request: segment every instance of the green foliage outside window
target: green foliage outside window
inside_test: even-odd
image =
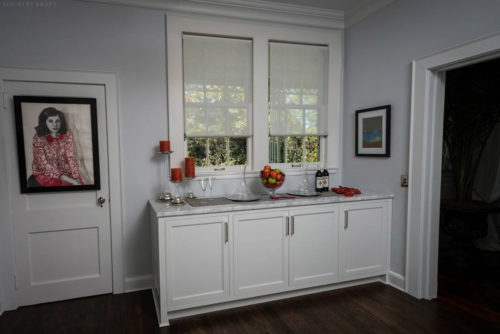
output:
[[[187,138],[187,155],[195,158],[195,163],[196,167],[211,167],[222,166],[243,165],[247,164],[247,138],[243,137],[219,137],[215,138]]]
[[[299,163],[303,161],[308,162],[315,162],[319,161],[319,152],[320,144],[318,136],[281,136],[277,137],[269,137],[269,163]]]

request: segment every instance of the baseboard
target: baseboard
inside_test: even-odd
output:
[[[125,293],[143,290],[151,289],[152,287],[152,275],[145,275],[141,276],[138,276],[125,278]]]
[[[406,292],[405,289],[405,277],[399,274],[392,271],[389,271],[388,275],[387,276],[387,284],[392,286],[404,292]]]

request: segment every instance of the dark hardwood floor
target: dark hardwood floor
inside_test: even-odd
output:
[[[382,283],[375,283],[367,285],[349,288],[223,311],[172,320],[170,327],[158,328],[151,291],[142,291],[118,295],[105,295],[19,308],[18,310],[5,312],[0,318],[0,334],[17,333],[164,333],[352,333],[500,333],[500,319],[479,317],[477,315],[455,305],[438,299],[433,301],[418,300]]]

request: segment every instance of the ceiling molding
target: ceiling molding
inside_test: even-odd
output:
[[[281,23],[332,29],[342,29],[360,21],[396,0],[365,0],[355,7],[347,11],[299,5],[280,3],[263,0],[248,1],[244,0],[80,0],[80,1],[115,5],[119,5],[176,12],[218,16],[259,21]]]
[[[253,1],[237,0],[79,0],[81,1],[116,5],[120,5],[185,13],[201,14],[243,19],[308,26],[312,27],[340,29],[344,29],[344,12],[340,10],[327,9],[315,7],[276,3],[262,0]]]
[[[344,20],[345,27],[352,25],[362,20],[395,1],[396,0],[365,0],[364,2],[350,10],[345,13],[345,22]]]

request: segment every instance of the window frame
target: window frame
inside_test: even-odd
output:
[[[251,39],[253,41],[252,68],[253,115],[252,122],[253,135],[247,140],[247,157],[249,174],[257,174],[259,170],[269,163],[269,130],[268,126],[269,90],[269,41],[278,41],[305,44],[318,44],[327,45],[329,53],[328,66],[328,91],[327,95],[328,137],[320,137],[320,166],[335,174],[339,168],[341,148],[340,144],[341,132],[341,92],[342,30],[307,27],[294,25],[241,20],[211,16],[192,15],[177,13],[166,13],[167,59],[168,131],[173,152],[170,156],[171,167],[181,167],[188,147],[184,137],[184,83],[182,69],[182,39],[183,33],[199,34]],[[239,166],[228,166],[221,172],[219,167],[197,167],[197,176],[214,175],[221,177],[233,177],[239,175]],[[288,163],[286,164],[272,164],[288,173],[300,172],[300,164]],[[308,163],[309,170],[316,170],[318,163]]]

